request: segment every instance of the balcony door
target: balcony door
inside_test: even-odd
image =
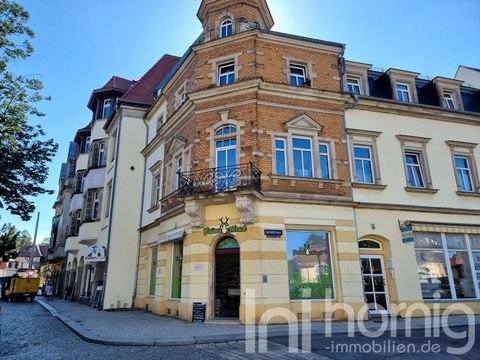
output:
[[[217,169],[216,184],[216,191],[226,191],[232,188],[236,187],[236,170],[237,148],[237,141],[236,137],[216,141],[216,165]]]

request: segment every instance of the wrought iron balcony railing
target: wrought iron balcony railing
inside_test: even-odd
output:
[[[261,171],[251,162],[247,164],[206,169],[183,173],[178,174],[179,183],[178,192],[178,196],[186,196],[198,194],[207,194],[240,190],[251,189],[261,192]]]

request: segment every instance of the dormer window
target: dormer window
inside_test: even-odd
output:
[[[456,108],[455,103],[454,97],[453,93],[449,91],[445,91],[444,93],[443,91],[444,104],[445,108],[449,109],[453,109],[452,110]]]
[[[220,37],[223,38],[232,35],[233,31],[233,24],[231,19],[227,19],[222,22],[220,26]]]
[[[305,66],[293,64],[291,64],[290,67],[290,83],[292,86],[296,86],[301,87],[305,86],[306,78],[306,70]]]
[[[361,95],[361,91],[360,78],[355,76],[347,76],[347,83],[348,91],[352,93],[357,95]]]
[[[398,101],[407,102],[411,102],[411,98],[410,93],[409,86],[408,84],[400,83],[396,83],[396,87],[397,99]]]
[[[110,116],[111,112],[112,103],[111,99],[105,99],[103,103],[103,107],[102,118],[107,118]]]

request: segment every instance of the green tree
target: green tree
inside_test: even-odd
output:
[[[26,246],[31,246],[32,244],[32,238],[30,234],[27,230],[22,230],[24,231],[18,231],[18,235],[16,243],[16,247],[17,251]]]
[[[44,140],[44,132],[39,125],[33,126],[28,123],[28,116],[45,116],[36,106],[38,102],[49,99],[42,96],[41,92],[43,85],[41,81],[30,76],[15,75],[7,70],[10,61],[27,59],[32,53],[33,49],[30,40],[34,38],[34,33],[27,25],[29,14],[22,6],[12,0],[0,0],[0,155],[0,208],[5,208],[13,214],[19,216],[24,220],[29,220],[35,208],[34,203],[28,198],[46,193],[50,194],[54,192],[46,189],[42,186],[48,177],[48,165],[57,151],[58,145],[51,139]]]
[[[13,225],[9,224],[4,224],[0,229],[0,258],[5,262],[11,258],[15,258],[18,254],[17,249],[17,241],[19,234],[17,230]]]

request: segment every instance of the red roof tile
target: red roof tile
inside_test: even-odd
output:
[[[168,54],[164,54],[157,62],[121,97],[121,101],[126,102],[150,105],[154,103],[155,99],[155,91],[156,87],[160,82],[169,72],[181,58]]]

